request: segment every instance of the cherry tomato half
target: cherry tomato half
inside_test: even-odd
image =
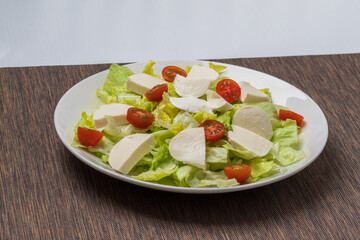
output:
[[[230,103],[235,101],[239,98],[241,94],[241,90],[238,84],[234,81],[230,79],[224,79],[219,82],[216,87],[216,92],[223,98],[228,102]]]
[[[187,76],[187,72],[184,70],[176,66],[168,66],[164,68],[162,72],[162,75],[165,81],[169,82],[173,82],[177,74],[181,75],[181,76],[185,77]]]
[[[144,129],[152,125],[152,124],[154,120],[154,116],[149,112],[143,109],[134,107],[132,107],[128,109],[127,114],[127,121],[135,127],[139,128]]]
[[[289,119],[296,120],[298,126],[299,126],[303,123],[304,117],[294,112],[288,110],[280,109],[279,111],[279,115],[280,119],[286,121],[284,120]]]
[[[160,84],[153,87],[153,88],[149,90],[145,93],[145,97],[149,99],[151,101],[161,101],[164,92],[168,92],[168,85],[166,84]]]
[[[83,127],[78,127],[77,130],[77,136],[81,144],[85,146],[95,146],[101,140],[104,135],[104,134],[99,131]]]
[[[251,171],[251,166],[246,164],[234,164],[232,165],[231,165],[224,167],[224,172],[227,177],[228,178],[230,179],[235,178],[239,183],[243,183],[244,182],[250,177]]]
[[[205,133],[205,139],[208,141],[212,142],[216,141],[220,139],[224,136],[225,132],[225,126],[221,122],[214,120],[207,120],[203,122],[199,127],[204,127]]]

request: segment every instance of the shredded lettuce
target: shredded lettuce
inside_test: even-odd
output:
[[[128,67],[124,66],[120,66],[116,64],[112,64],[110,67],[108,76],[107,77],[104,83],[103,88],[104,90],[110,94],[114,93],[113,92],[113,87],[118,87],[125,86],[127,79],[127,77],[134,74]]]
[[[194,119],[200,124],[207,120],[215,120],[217,119],[217,115],[215,114],[204,111],[200,111],[194,114]]]
[[[158,75],[154,74],[153,69],[153,65],[155,65],[155,61],[152,60],[151,59],[145,67],[144,66],[143,73],[153,76],[157,78],[160,78],[160,75]]]
[[[213,69],[214,70],[219,73],[225,70],[226,68],[227,70],[227,67],[222,65],[216,65],[210,62],[209,64],[209,68]]]
[[[169,129],[171,129],[173,120],[179,112],[180,110],[171,103],[170,100],[168,93],[165,92],[163,95],[163,98],[156,108],[152,113],[153,114],[155,118],[154,123],[155,125]]]
[[[217,116],[216,120],[224,124],[225,127],[227,131],[232,131],[231,120],[232,122],[231,113],[230,111],[227,111],[222,113]]]

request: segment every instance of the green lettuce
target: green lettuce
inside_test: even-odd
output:
[[[168,82],[170,83],[167,83],[168,87],[168,95],[171,97],[180,97],[176,92],[172,82]]]
[[[232,131],[231,120],[232,122],[231,113],[230,111],[227,111],[222,113],[217,116],[216,120],[224,124],[225,127],[227,131]]]
[[[272,172],[278,165],[272,161],[267,161],[266,159],[262,158],[256,158],[249,161],[245,161],[244,163],[250,165],[252,169],[251,170],[251,177],[254,179],[252,180],[257,179]]]
[[[200,124],[207,120],[215,120],[217,119],[217,115],[215,114],[204,111],[200,111],[194,114],[194,119]]]
[[[118,87],[125,86],[127,79],[127,77],[134,74],[129,68],[124,66],[120,66],[116,64],[112,64],[110,67],[108,76],[107,77],[104,83],[103,88],[103,89],[111,95],[113,93],[113,89],[114,87]]]
[[[158,181],[173,174],[178,168],[177,164],[171,161],[169,161],[158,165],[157,167],[152,170],[150,170],[143,172],[136,176],[134,176],[132,177],[139,180],[148,181],[152,181],[150,182]]]
[[[179,112],[180,110],[171,103],[170,100],[168,93],[165,92],[163,95],[163,98],[156,108],[152,113],[153,114],[155,118],[154,123],[155,125],[169,129],[171,129],[173,120]]]
[[[248,160],[253,159],[258,157],[259,156],[249,150],[243,149],[238,149],[234,147],[228,142],[226,142],[223,146],[224,148],[229,150],[232,157],[234,157]]]
[[[130,105],[136,107],[141,108],[149,112],[150,112],[154,111],[158,104],[157,102],[149,101],[146,97],[134,96],[124,96],[119,99],[119,103]]]
[[[228,153],[230,152],[226,149],[221,147],[211,147],[207,146],[206,149],[206,161],[209,170],[214,171],[219,169],[223,169],[226,165],[229,165],[229,158]]]
[[[214,70],[219,73],[225,70],[226,68],[227,70],[227,67],[222,65],[216,65],[212,63],[209,63],[209,68],[210,68]]]
[[[198,123],[195,119],[189,112],[185,111],[180,111],[173,120],[173,122],[171,126],[171,130],[175,135],[185,129],[190,128],[198,127],[199,124]]]
[[[143,73],[153,76],[157,78],[160,78],[160,75],[158,75],[154,74],[153,69],[153,65],[155,65],[155,61],[152,60],[151,59],[145,67],[144,66]]]
[[[239,185],[239,183],[234,179],[228,179],[225,175],[223,171],[218,172],[214,172],[206,170],[206,171],[202,170],[198,170],[194,175],[193,178],[190,179],[188,183],[190,187],[198,188],[215,187],[222,188],[226,187],[230,187]]]

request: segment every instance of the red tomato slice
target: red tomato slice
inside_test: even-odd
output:
[[[180,68],[176,66],[168,66],[164,68],[162,72],[162,75],[165,81],[169,82],[173,82],[177,74],[181,75],[181,76],[185,77],[187,76],[187,72],[181,68]]]
[[[95,146],[101,140],[104,135],[104,134],[99,131],[83,127],[78,127],[77,130],[77,136],[81,144],[85,146]]]
[[[232,165],[231,165],[224,167],[224,172],[227,177],[228,178],[230,179],[235,178],[239,183],[243,183],[244,182],[250,177],[251,171],[251,166],[246,164],[234,164]]]
[[[280,119],[286,121],[284,120],[289,119],[296,120],[298,126],[299,126],[303,123],[304,117],[294,112],[288,110],[280,109],[279,111],[279,115]]]
[[[161,85],[156,85],[156,86],[149,90],[145,93],[145,97],[149,99],[151,101],[161,101],[164,92],[168,92],[168,85],[166,84],[159,84]]]
[[[224,136],[225,132],[225,126],[221,122],[214,120],[207,120],[203,122],[199,127],[204,127],[205,133],[205,139],[208,141],[212,142],[216,141],[220,139]]]
[[[135,127],[139,128],[144,129],[152,125],[152,124],[154,120],[154,116],[149,112],[143,109],[134,107],[132,107],[128,109],[127,114],[127,121]]]
[[[216,92],[223,98],[228,102],[230,103],[235,101],[239,98],[241,94],[241,90],[238,84],[234,81],[230,79],[224,79],[219,82],[216,87]]]

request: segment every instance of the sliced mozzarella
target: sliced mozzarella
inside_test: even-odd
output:
[[[109,116],[113,117],[117,125],[123,125],[128,123],[127,118],[126,120],[127,110],[132,106],[124,104],[116,103],[111,104],[103,105],[96,110],[93,115],[94,124],[96,129],[98,129],[102,128],[106,126],[108,122],[105,116]]]
[[[128,174],[130,171],[144,155],[148,153],[156,143],[154,136],[151,134],[144,134],[138,133],[131,135],[127,136],[119,141],[112,149],[110,152],[108,160],[109,163],[112,168],[124,174]]]
[[[206,150],[205,135],[204,128],[190,128],[182,131],[174,137],[171,140],[169,144],[169,151],[172,157],[177,160],[182,162],[188,164],[198,167],[205,170],[206,168],[206,160],[205,162]]]
[[[142,95],[155,86],[161,84],[168,83],[165,81],[157,78],[147,74],[141,73],[137,74],[135,74],[128,77],[126,84],[127,89],[128,89],[138,94]]]
[[[239,87],[240,85],[241,90],[241,94],[240,98],[242,102],[246,103],[263,102],[270,102],[270,97],[266,94],[264,93],[252,86],[247,82],[240,82]]]
[[[212,113],[212,111],[210,107],[208,105],[207,101],[201,99],[195,98],[197,97],[187,96],[189,97],[180,98],[176,98],[170,97],[170,102],[175,106],[180,109],[188,111],[192,113],[195,113],[201,111],[205,111],[211,113]]]
[[[273,131],[271,121],[268,115],[260,108],[253,106],[247,106],[240,108],[234,115],[232,122],[233,125],[236,125],[246,129],[255,133],[269,140],[270,140],[273,134]]]
[[[229,131],[228,134],[228,139],[231,145],[232,145],[236,148],[243,150],[247,150],[252,152],[260,157],[265,156],[270,150],[273,144],[273,143],[268,140],[267,139],[248,130],[244,128],[240,127],[236,125],[232,125],[233,131]]]
[[[205,94],[211,83],[211,81],[207,79],[203,79],[193,80],[189,78],[185,77],[182,76],[178,74],[175,78],[173,86],[177,94],[183,97],[189,96],[198,97],[199,97]]]
[[[227,111],[234,108],[232,104],[229,103],[218,94],[214,91],[210,90],[207,90],[206,95],[207,93],[207,101],[210,107],[215,110],[222,112]]]
[[[219,77],[219,73],[218,73],[214,70],[210,68],[204,67],[205,66],[194,65],[191,69],[187,76],[188,79],[195,80],[208,80],[212,82],[216,81]]]

